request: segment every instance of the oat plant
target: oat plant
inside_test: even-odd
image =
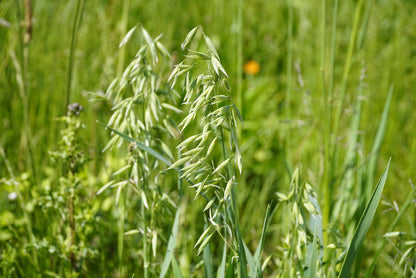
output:
[[[169,189],[169,177],[161,174],[163,170],[169,166],[173,156],[169,146],[178,135],[174,122],[167,111],[177,113],[181,111],[172,105],[174,102],[172,93],[168,86],[163,83],[157,71],[164,72],[163,63],[159,63],[159,60],[169,60],[170,55],[162,44],[158,41],[160,37],[152,39],[144,28],[137,26],[130,30],[119,46],[123,47],[130,39],[135,38],[135,33],[138,28],[141,32],[139,38],[142,42],[142,46],[124,72],[112,82],[105,96],[112,105],[112,114],[106,126],[112,131],[111,138],[104,151],[115,147],[123,150],[126,157],[126,162],[124,166],[113,174],[113,179],[99,190],[98,194],[110,187],[115,189],[115,203],[119,205],[120,215],[119,227],[118,252],[120,267],[120,275],[123,275],[122,263],[124,254],[123,247],[124,235],[141,236],[141,242],[137,246],[139,253],[138,264],[141,268],[143,277],[153,276],[157,271],[158,240],[163,232],[163,227],[158,225],[166,219],[160,215],[169,215],[176,205],[165,192]],[[137,221],[126,233],[125,229],[125,217],[129,213],[124,207],[132,206],[133,211],[137,211]]]
[[[180,167],[181,177],[185,179],[195,191],[195,198],[205,198],[206,202],[204,210],[205,228],[195,245],[198,254],[203,253],[204,270],[207,277],[213,277],[212,257],[216,258],[222,256],[221,262],[217,271],[219,277],[224,277],[225,273],[245,277],[261,275],[261,270],[248,249],[244,243],[240,229],[236,196],[237,188],[236,175],[242,172],[242,159],[239,149],[237,137],[237,129],[241,116],[229,94],[228,76],[224,68],[221,64],[220,58],[210,38],[204,34],[201,27],[195,27],[188,34],[181,46],[185,53],[185,59],[175,67],[169,79],[173,88],[178,88],[182,91],[183,101],[182,109],[186,112],[186,116],[179,125],[184,140],[177,147],[181,156],[170,168]],[[211,255],[210,239],[216,234],[221,238],[224,245],[222,255]],[[255,257],[260,258],[261,247]],[[247,273],[247,266],[250,262],[252,266]],[[226,272],[226,260],[230,263]]]

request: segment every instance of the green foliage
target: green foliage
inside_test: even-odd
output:
[[[0,277],[88,277],[94,275],[113,277],[335,277],[339,275],[353,277],[415,277],[414,159],[416,147],[415,139],[414,88],[415,18],[411,13],[415,8],[413,1],[325,1],[312,4],[305,1],[176,1],[174,6],[161,1],[68,1],[24,1],[2,0],[0,4],[0,87],[4,93],[0,97]],[[391,157],[387,183],[382,168]],[[79,103],[68,106],[70,100],[80,102],[85,109],[81,116]],[[244,64],[248,65],[257,66],[256,70],[247,70]],[[382,183],[373,184],[380,175]]]

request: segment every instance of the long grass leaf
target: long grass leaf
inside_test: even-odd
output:
[[[222,257],[221,263],[218,270],[217,274],[217,278],[225,278],[225,272],[226,262],[227,250],[227,246],[225,243],[224,245]]]
[[[165,277],[166,274],[168,270],[170,264],[173,258],[173,254],[176,243],[178,233],[179,219],[179,214],[180,210],[179,207],[176,213],[174,222],[171,233],[169,238],[168,245],[164,260],[162,264],[161,272],[160,273],[159,277],[161,278]]]
[[[246,251],[247,260],[250,266],[250,271],[249,276],[252,277],[262,277],[262,275],[261,254],[264,246],[265,236],[267,230],[270,222],[270,206],[267,207],[267,208],[261,235],[260,241],[253,256],[249,259],[249,254],[251,257],[251,253],[247,254],[248,248]],[[251,263],[250,260],[254,260]]]
[[[128,142],[134,143],[137,147],[143,151],[144,151],[163,162],[169,166],[171,166],[172,163],[170,162],[168,158],[165,157],[155,150],[141,143],[136,141],[132,138],[127,135],[112,128],[100,122],[97,123],[99,123],[112,131]]]
[[[234,275],[234,271],[235,265],[233,260],[232,259],[231,257],[230,260],[229,265],[227,269],[226,278],[232,278],[236,277]]]
[[[368,169],[368,174],[369,172],[367,187],[366,197],[367,201],[371,193],[371,188],[373,184],[376,167],[376,163],[377,161],[378,155],[382,142],[386,128],[389,109],[393,92],[394,87],[395,86],[391,85],[389,91],[385,104],[382,115],[377,132],[373,145],[370,159]]]
[[[203,256],[204,266],[205,276],[203,277],[210,278],[214,278],[212,260],[212,254],[210,244],[207,244],[204,248],[203,252]],[[205,220],[205,228],[207,228],[208,227],[206,218]]]
[[[172,265],[174,276],[176,278],[183,278],[183,276],[181,272],[178,264],[174,256],[172,256]]]
[[[256,263],[253,256],[251,252],[248,248],[244,242],[243,242],[245,254],[247,262],[249,269],[249,277],[256,277]]]
[[[317,243],[317,229],[314,230],[313,242],[308,244],[307,252],[306,257],[306,263],[307,269],[305,273],[305,278],[313,278],[317,277],[317,264],[318,260]]]
[[[416,278],[416,270],[414,270],[412,275],[411,278]]]
[[[407,198],[403,204],[400,210],[393,221],[391,223],[388,229],[387,228],[387,232],[392,232],[395,228],[404,213],[413,202],[414,199],[416,195],[416,188],[414,188],[412,192]],[[378,250],[376,254],[371,257],[373,257],[373,261],[371,266],[370,267],[366,272],[365,277],[372,277],[374,271],[379,258],[384,251],[385,250],[384,248],[387,242],[385,239],[382,244],[380,244],[377,248]]]
[[[349,246],[339,277],[342,278],[346,278],[350,276],[350,272],[355,259],[359,251],[359,249],[368,230],[370,226],[376,211],[378,205],[381,198],[385,183],[386,183],[387,176],[390,164],[390,160],[374,191],[369,202],[366,207],[362,216],[359,222],[357,229],[354,234],[353,238]]]

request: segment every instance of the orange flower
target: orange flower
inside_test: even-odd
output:
[[[255,75],[259,73],[260,67],[259,63],[253,60],[250,60],[246,62],[243,69],[245,73],[251,75]]]

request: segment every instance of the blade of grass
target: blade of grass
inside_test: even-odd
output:
[[[170,263],[174,260],[174,256],[173,254],[176,243],[178,231],[179,221],[179,211],[180,213],[179,207],[176,213],[174,222],[172,227],[172,231],[169,238],[168,245],[164,260],[162,264],[161,272],[160,273],[159,277],[161,278],[165,277],[166,274],[168,270]],[[174,268],[174,263],[172,263],[172,267]],[[177,278],[176,273],[175,275]],[[174,271],[175,272],[175,268]]]
[[[389,110],[390,105],[394,87],[395,86],[391,85],[389,91],[385,104],[382,115],[377,132],[373,145],[371,152],[371,155],[368,168],[368,179],[366,195],[367,200],[369,199],[371,192],[371,187],[374,181],[376,166],[378,155],[383,139],[386,128]]]
[[[178,264],[174,256],[172,256],[172,265],[174,276],[176,278],[183,278],[183,276],[181,272]]]
[[[413,201],[415,197],[416,193],[416,188],[414,188],[413,191],[408,197],[403,204],[401,209],[398,213],[394,220],[391,223],[391,224],[387,230],[387,233],[392,232],[395,228],[400,219],[409,206]],[[384,239],[383,243],[377,248],[378,250],[374,257],[373,262],[369,269],[367,271],[365,277],[372,277],[373,271],[374,271],[379,258],[383,252],[385,246],[388,241]]]
[[[66,95],[66,108],[70,103],[71,91],[72,77],[74,61],[74,57],[78,32],[84,7],[84,0],[78,0],[76,4],[75,17],[74,17],[72,33],[71,40],[69,57],[68,74],[67,86]]]
[[[207,244],[204,249],[203,251],[204,269],[205,275],[204,277],[210,278],[214,278],[212,260],[212,256],[210,244]],[[207,219],[205,217],[205,222],[204,229],[207,229],[208,227],[207,223]]]
[[[222,258],[221,263],[221,264],[217,273],[217,278],[225,278],[225,273],[226,261],[227,251],[227,247],[226,242],[224,245]]]
[[[144,151],[163,162],[169,166],[171,166],[172,163],[165,157],[158,152],[151,148],[135,140],[127,135],[112,128],[100,122],[97,122],[100,124],[104,126],[121,137],[125,140],[132,143],[135,143],[137,147],[143,151]]]
[[[256,268],[256,264],[253,256],[251,252],[244,242],[243,242],[245,254],[246,259],[248,267],[249,267],[249,274],[248,272],[249,277],[257,277],[256,274],[257,270]]]
[[[316,235],[321,245],[324,241],[323,236],[323,231],[322,214],[321,209],[319,205],[319,203],[316,197],[310,194],[309,199],[311,202],[315,207],[318,213],[317,215],[313,214],[310,215],[309,228],[312,231],[316,231]],[[321,261],[323,256],[323,251],[320,247],[319,258]]]
[[[345,278],[349,277],[351,268],[358,253],[359,249],[368,230],[370,226],[376,211],[378,205],[381,198],[385,183],[386,183],[387,176],[390,164],[390,160],[387,166],[378,183],[373,193],[369,202],[366,207],[364,212],[360,220],[357,228],[352,240],[350,244],[340,273],[338,277],[341,278]]]
[[[230,260],[229,265],[227,269],[226,278],[232,278],[236,277],[234,275],[234,266],[235,268],[234,262],[232,258],[230,258]]]
[[[412,275],[411,278],[416,278],[416,270],[414,270]]]
[[[270,221],[270,204],[267,208],[263,226],[260,242],[259,242],[254,255],[250,258],[253,260],[252,265],[252,267],[250,267],[250,271],[249,276],[252,277],[262,277],[261,253],[263,249],[264,245],[266,231],[267,231]],[[249,262],[249,259],[247,255],[247,259]],[[250,261],[249,264],[250,266]]]
[[[306,265],[307,269],[305,273],[305,278],[312,278],[317,277],[317,265],[318,257],[316,239],[317,241],[317,230],[315,227],[312,246],[310,242],[308,245],[306,257]]]

